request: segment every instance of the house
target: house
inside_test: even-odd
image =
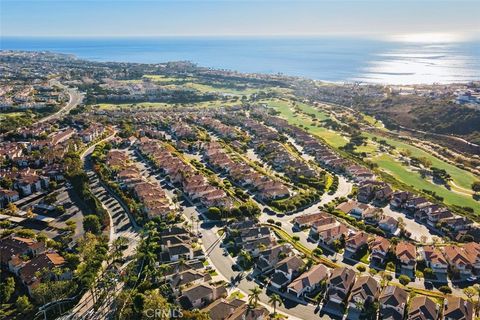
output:
[[[406,191],[397,191],[392,194],[392,198],[390,202],[390,205],[394,208],[395,208],[399,209],[403,207],[407,201],[408,200],[412,197],[412,194],[410,192]]]
[[[277,245],[275,238],[274,238],[270,236],[267,236],[262,238],[251,240],[253,241],[247,241],[240,244],[240,247],[244,250],[250,253],[252,257],[257,258],[260,253],[261,252],[266,249],[273,246]]]
[[[445,320],[473,320],[473,307],[472,303],[468,301],[458,297],[452,296],[447,296],[444,301],[443,316]]]
[[[376,189],[374,193],[373,201],[377,202],[378,203],[382,203],[390,201],[391,197],[392,197],[393,191],[389,185],[388,184],[384,184]]]
[[[38,242],[32,239],[20,237],[14,235],[10,235],[0,240],[0,263],[3,265],[7,265],[12,257],[17,256],[36,256],[46,251],[45,245],[41,242]]]
[[[433,246],[425,246],[421,252],[424,260],[425,260],[426,266],[432,269],[434,273],[441,273],[446,274],[448,270],[448,262],[441,251],[437,248]]]
[[[318,288],[321,282],[327,279],[329,275],[329,269],[321,264],[319,264],[312,267],[288,285],[287,290],[286,291],[299,297],[303,296],[307,292],[311,292]]]
[[[396,256],[401,265],[401,267],[407,269],[411,270],[415,270],[417,253],[416,251],[416,247],[413,243],[403,241],[403,242],[398,243],[395,250]]]
[[[357,201],[357,205],[352,208],[348,213],[358,219],[363,219],[363,217],[364,213],[373,207],[371,207],[368,205],[364,203],[358,203]]]
[[[362,212],[362,217],[365,223],[367,224],[374,225],[378,225],[380,221],[384,218],[383,209],[374,207],[369,207],[369,208]]]
[[[248,304],[244,304],[240,306],[232,313],[232,314],[225,319],[226,320],[259,320],[268,319],[269,315],[270,312],[264,307],[257,307],[253,308],[247,305]]]
[[[473,267],[472,262],[464,249],[456,245],[448,245],[443,248],[443,252],[446,259],[451,269],[457,271],[460,275],[465,276],[470,276],[472,273],[472,269]]]
[[[41,190],[42,188],[41,180],[39,176],[32,174],[25,174],[18,178],[14,181],[14,187],[21,192],[22,195],[25,196],[31,195],[33,193]]]
[[[358,304],[361,304],[363,306],[374,302],[378,296],[380,292],[380,287],[377,281],[371,276],[368,275],[358,276],[351,290],[350,294],[349,303],[348,302],[349,308],[353,308],[357,309]]]
[[[72,275],[71,271],[64,270],[59,274],[50,271],[54,269],[62,267],[65,263],[65,259],[56,252],[46,252],[34,257],[29,261],[20,269],[19,268],[18,274],[22,282],[27,288],[30,295],[32,294],[32,290],[39,285],[44,277],[47,277],[53,280],[63,280],[70,279]],[[47,269],[47,274],[43,274],[40,278],[38,274],[43,272]]]
[[[370,247],[371,253],[370,258],[372,262],[376,262],[383,263],[385,259],[390,247],[390,243],[389,240],[380,236],[376,236],[372,242],[370,243]]]
[[[241,306],[245,304],[245,301],[237,299],[230,301],[223,299],[218,299],[200,311],[208,314],[211,320],[225,320],[231,315]]]
[[[338,223],[336,224],[332,224],[322,227],[317,227],[318,237],[319,242],[328,245],[332,245],[335,240],[339,240],[340,238],[348,236],[350,229],[343,224],[342,223]]]
[[[391,196],[393,192],[388,184],[384,183],[386,182],[372,180],[370,181],[366,181],[361,183],[358,190],[357,194],[357,198],[359,202],[367,203],[373,200],[377,202],[384,202],[390,200]]]
[[[480,271],[480,244],[477,242],[469,242],[464,245],[463,248],[469,259],[475,271]]]
[[[354,233],[350,235],[346,238],[345,245],[345,250],[350,253],[353,254],[359,250],[363,247],[367,245],[368,241],[368,234],[362,231],[360,232]]]
[[[407,210],[413,213],[414,212],[429,204],[430,204],[428,200],[423,197],[414,197],[412,198],[407,200],[404,206]]]
[[[408,313],[407,320],[437,320],[439,316],[439,306],[431,299],[425,296],[416,296],[411,299],[409,303]]]
[[[319,220],[323,218],[329,217],[327,213],[323,212],[318,212],[320,213],[316,213],[304,215],[299,216],[293,219],[294,226],[298,229],[303,229],[309,227],[311,227],[314,222]]]
[[[289,255],[291,251],[291,246],[282,244],[284,245],[277,245],[265,250],[260,252],[258,258],[256,262],[256,269],[262,273],[267,272],[273,269],[276,264],[281,260],[285,258]]]
[[[0,208],[4,208],[8,203],[14,202],[19,200],[19,194],[18,192],[14,190],[4,189],[0,189]]]
[[[379,221],[378,225],[380,229],[391,234],[395,234],[396,231],[398,227],[398,221],[392,217],[388,216]]]
[[[275,265],[275,270],[270,282],[270,285],[278,289],[285,287],[288,284],[296,277],[301,273],[301,269],[304,268],[305,264],[302,259],[295,255],[294,256],[290,256],[278,262],[276,266]]]
[[[196,285],[205,282],[211,281],[211,276],[207,273],[206,275],[202,272],[190,269],[174,274],[169,283],[173,291],[176,292],[181,286],[188,285]]]
[[[206,306],[216,300],[223,297],[227,297],[227,292],[226,288],[222,285],[216,286],[217,287],[207,284],[199,284],[191,287],[186,288],[178,299],[178,301],[182,307],[182,308],[190,310],[196,308],[202,308]]]
[[[336,209],[341,211],[346,214],[350,214],[353,209],[358,208],[358,212],[359,210],[360,212],[364,209],[368,207],[368,205],[362,203],[358,203],[358,202],[354,200],[349,200],[351,201],[344,202],[336,206]]]
[[[403,289],[397,286],[389,285],[382,290],[379,297],[379,318],[383,320],[402,320],[404,316],[405,308],[407,304],[408,293]]]
[[[334,302],[338,304],[342,304],[346,300],[351,289],[355,281],[355,271],[349,268],[341,267],[342,268],[337,268],[332,271],[331,276],[327,284],[327,296],[329,300]]]
[[[168,252],[169,260],[167,261],[178,261],[183,259],[188,260],[194,259],[193,258],[193,249],[188,245],[184,243],[179,243],[181,244],[177,244],[168,246],[166,251]]]

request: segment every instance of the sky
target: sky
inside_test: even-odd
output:
[[[0,0],[0,36],[94,37],[183,36],[217,36],[234,35],[238,36],[317,35],[337,35],[387,37],[416,33],[427,34],[433,33],[448,34],[461,37],[478,37],[480,32],[480,0],[347,0],[219,0],[213,1],[191,0],[32,0]]]

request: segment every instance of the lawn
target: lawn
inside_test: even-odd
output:
[[[397,150],[406,149],[410,151],[412,156],[419,158],[420,157],[424,157],[430,160],[433,167],[444,169],[450,174],[455,184],[459,186],[468,190],[471,190],[471,186],[473,182],[480,179],[480,178],[469,172],[447,163],[426,152],[421,149],[404,142],[379,136],[376,136],[378,140],[382,139],[386,141],[391,145],[395,146]],[[371,139],[376,135],[368,133],[364,133],[364,135]]]
[[[451,205],[466,206],[473,208],[477,214],[480,214],[480,203],[476,201],[470,196],[460,194],[447,190],[444,186],[435,184],[422,178],[419,173],[410,171],[399,162],[389,155],[384,154],[380,156],[372,158],[372,161],[378,164],[379,168],[390,174],[398,180],[419,190],[424,189],[436,192],[436,194],[444,198],[444,202]]]
[[[144,75],[143,78],[146,78],[150,79],[155,82],[168,82],[181,81],[185,79],[181,78],[178,78],[168,77],[161,75]]]
[[[25,114],[23,113],[25,112],[8,112],[6,113],[0,113],[0,121],[3,120],[7,120],[5,119],[15,117],[19,117]]]
[[[382,122],[375,119],[376,118],[368,115],[363,115],[363,120],[364,120],[371,125],[374,126],[379,129],[386,130]]]
[[[345,145],[348,141],[345,137],[335,131],[329,130],[323,127],[319,127],[313,124],[310,117],[306,117],[302,115],[295,114],[289,102],[278,100],[267,100],[263,102],[280,112],[281,116],[287,120],[291,124],[304,127],[312,134],[321,138],[328,144],[336,148],[338,148]],[[325,113],[317,110],[312,107],[302,103],[297,104],[301,110],[307,113],[314,113],[317,119],[322,120],[328,117]]]
[[[239,291],[234,291],[233,294],[232,292],[228,298],[228,301],[231,301],[237,299],[241,299],[245,297],[246,296]]]
[[[93,106],[98,106],[98,109],[107,110],[111,110],[119,108],[140,108],[157,107],[155,108],[164,107],[168,108],[178,104],[165,103],[157,102],[139,102],[137,103],[124,103],[120,104],[104,103],[96,104]],[[186,104],[180,104],[183,106],[193,106],[201,108],[238,105],[238,102],[218,100],[210,101],[196,103]]]
[[[216,87],[204,84],[193,82],[189,82],[182,85],[182,86],[200,91],[201,92],[214,92],[227,94],[238,95],[249,95],[255,93],[256,93],[261,90],[260,89],[256,89],[250,88],[244,90],[240,90],[232,88],[222,87]]]

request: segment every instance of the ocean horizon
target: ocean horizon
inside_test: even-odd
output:
[[[0,50],[46,51],[73,54],[79,58],[93,61],[110,62],[157,63],[186,60],[193,62],[201,66],[250,73],[282,74],[332,82],[360,82],[386,84],[409,84],[454,83],[480,80],[480,40],[452,42],[447,41],[417,42],[379,40],[343,37],[312,37],[168,37],[146,38],[90,38],[0,37]]]

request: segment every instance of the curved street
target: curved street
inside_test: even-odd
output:
[[[41,123],[45,122],[62,117],[62,116],[67,114],[73,109],[77,106],[83,101],[84,95],[83,93],[79,92],[77,88],[70,88],[62,84],[56,80],[51,81],[52,84],[60,87],[68,92],[70,98],[68,102],[60,110],[55,113],[41,119],[35,123]]]

